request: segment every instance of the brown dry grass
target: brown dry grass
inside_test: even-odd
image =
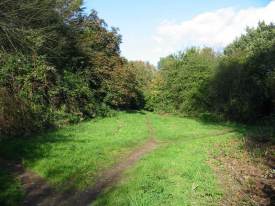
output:
[[[271,161],[270,154],[274,154],[274,148],[270,145],[256,145],[249,141],[242,141],[238,139],[228,141],[226,144],[216,144],[215,147],[220,152],[211,155],[211,159],[209,163],[219,178],[219,182],[224,189],[225,195],[221,202],[221,205],[232,206],[247,205],[268,206],[275,205],[274,199],[275,195],[274,162]],[[256,148],[260,151],[258,155],[255,154]],[[253,146],[255,150],[252,150]]]

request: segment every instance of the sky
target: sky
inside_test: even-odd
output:
[[[97,11],[100,18],[103,18],[109,26],[119,28],[119,33],[122,35],[121,54],[129,60],[141,60],[149,62],[156,65],[160,58],[176,52],[181,51],[192,46],[200,47],[207,46],[218,50],[222,49],[237,37],[244,33],[247,26],[251,27],[255,27],[259,21],[263,20],[268,23],[275,22],[275,0],[84,0],[84,5],[87,11],[93,9]]]

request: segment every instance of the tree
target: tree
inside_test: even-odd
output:
[[[263,22],[258,24],[258,28],[248,28],[247,33],[236,40],[225,49],[224,56],[221,61],[216,75],[213,81],[212,93],[214,93],[212,105],[215,105],[213,111],[224,114],[228,118],[241,121],[256,121],[261,118],[271,115],[274,111],[274,93],[273,80],[271,80],[275,70],[275,62],[274,58],[275,52],[275,27],[273,24],[267,25]]]
[[[107,97],[105,102],[108,102],[115,107],[130,109],[139,109],[144,108],[145,104],[145,96],[148,91],[150,82],[152,81],[155,71],[155,67],[147,63],[140,61],[131,61],[129,62],[125,61],[123,67],[120,67],[113,71],[110,81],[109,80],[107,84],[107,88],[109,88]]]
[[[100,19],[94,10],[88,15],[83,13],[82,0],[21,0],[17,1],[8,0],[0,3],[0,58],[0,89],[2,94],[0,98],[0,108],[4,115],[0,117],[2,123],[7,126],[1,132],[7,135],[22,135],[60,124],[57,122],[72,122],[106,113],[113,104],[104,101],[111,91],[107,86],[113,84],[116,79],[113,75],[120,72],[124,66],[124,60],[120,56],[120,48],[121,38],[117,29],[108,27],[104,20]],[[27,122],[32,118],[31,124],[33,128],[21,128],[20,123],[25,116]],[[17,113],[15,108],[22,108]],[[20,121],[12,122],[11,119]]]
[[[176,111],[187,114],[191,114],[199,111],[203,106],[204,108],[203,102],[205,94],[200,89],[203,85],[207,83],[214,72],[218,61],[217,62],[218,57],[217,56],[212,49],[207,48],[201,49],[191,48],[184,52],[176,55],[172,55],[162,59],[159,64],[160,69],[160,73],[162,76],[163,85],[161,85],[161,93],[160,98],[163,99],[159,102],[165,102],[166,106],[166,111]]]

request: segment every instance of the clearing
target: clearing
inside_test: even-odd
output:
[[[137,205],[243,205],[274,205],[274,147],[272,142],[256,144],[250,140],[248,136],[249,132],[256,133],[257,130],[240,125],[224,124],[169,115],[160,115],[147,112],[122,112],[113,117],[98,119],[74,125],[25,140],[9,140],[0,144],[1,159],[0,164],[0,205],[105,205]]]

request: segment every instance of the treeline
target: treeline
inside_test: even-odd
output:
[[[246,33],[225,48],[223,53],[216,53],[210,48],[202,48],[204,49],[193,48],[189,49],[184,52],[169,56],[160,60],[159,65],[160,70],[150,85],[150,94],[147,99],[147,107],[152,110],[180,113],[186,115],[201,116],[205,114],[210,114],[215,117],[248,123],[252,123],[264,119],[269,120],[274,119],[275,113],[275,26],[272,24],[259,23],[258,28],[249,28]]]
[[[130,62],[120,55],[120,44],[122,39],[116,28],[111,28],[93,11],[89,14],[85,13],[82,7],[82,0],[6,0],[0,4],[0,137],[19,136],[25,136],[42,130],[99,116],[106,116],[118,109],[146,109],[155,111],[174,112],[185,115],[200,116],[208,114],[221,118],[248,123],[264,119],[274,119],[275,113],[275,26],[271,24],[260,23],[257,28],[247,29],[247,33],[225,48],[223,53],[218,53],[210,48],[191,48],[183,52],[163,58],[159,61],[159,71],[151,65],[140,61]]]
[[[104,20],[100,19],[95,11],[87,15],[82,8],[82,0],[8,0],[0,2],[0,133],[0,137],[17,136],[25,136],[46,129],[73,122],[77,122],[83,119],[109,115],[113,109],[141,109],[145,104],[144,94],[147,90],[147,86],[153,77],[154,67],[146,63],[140,62],[129,62],[120,56],[120,49],[121,37],[116,28],[109,28]]]

